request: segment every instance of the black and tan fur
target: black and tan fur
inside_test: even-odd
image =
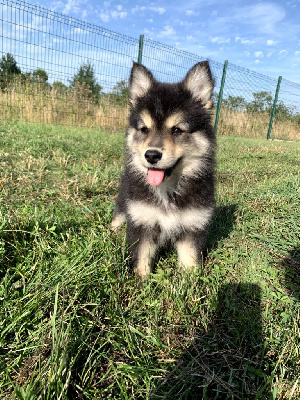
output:
[[[207,229],[214,211],[214,165],[215,137],[211,122],[210,110],[212,105],[211,98],[214,83],[208,62],[202,62],[195,65],[187,74],[184,80],[178,83],[172,84],[158,82],[149,70],[139,64],[134,64],[130,75],[130,111],[129,124],[126,137],[126,160],[111,228],[115,228],[127,220],[127,238],[136,275],[141,279],[148,279],[151,269],[151,262],[158,249],[168,243],[172,243],[177,249],[180,267],[190,270],[201,263],[201,254],[205,244]],[[157,171],[164,170],[164,180],[155,186],[147,182],[147,174],[151,169]]]

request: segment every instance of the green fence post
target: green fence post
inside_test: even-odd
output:
[[[222,102],[223,95],[223,91],[225,83],[226,73],[228,64],[228,60],[225,60],[223,68],[223,72],[220,89],[218,99],[216,114],[215,121],[214,130],[215,134],[217,134],[217,130],[219,118]]]
[[[276,109],[277,99],[278,101],[278,96],[280,88],[282,77],[283,76],[279,76],[277,84],[277,86],[274,100],[271,113],[269,125],[267,136],[268,141],[270,138],[272,127],[274,117]]]
[[[138,58],[138,62],[140,65],[142,61],[143,47],[144,39],[144,35],[140,35],[139,42],[139,47]]]

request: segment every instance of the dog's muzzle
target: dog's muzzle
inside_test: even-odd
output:
[[[180,162],[181,158],[179,158],[173,166],[169,168],[165,169],[156,168],[156,164],[161,160],[163,154],[160,151],[151,149],[153,150],[147,150],[144,155],[147,162],[153,166],[148,168],[147,177],[147,182],[152,186],[156,186],[160,184],[166,178],[171,175],[171,174],[174,169],[178,164]]]

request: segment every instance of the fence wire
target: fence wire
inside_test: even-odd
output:
[[[276,89],[277,80],[273,78],[257,73],[235,65],[231,63],[228,63],[224,88],[223,98],[218,130],[218,134],[237,134],[242,136],[261,137],[267,135],[268,125],[270,120],[273,97]]]
[[[128,78],[133,61],[137,61],[139,53],[139,39],[117,33],[93,24],[87,23],[21,0],[0,0],[1,59],[0,70],[0,102],[2,119],[19,119],[36,122],[98,126],[108,129],[124,129],[127,121]],[[234,135],[265,137],[268,130],[278,80],[229,63],[227,68],[217,134],[236,134]],[[142,63],[152,70],[157,79],[172,82],[180,80],[194,64],[206,58],[145,38],[143,42]],[[283,79],[281,84],[272,131],[272,137],[287,139],[300,139],[300,85]],[[218,102],[223,71],[223,64],[209,59],[215,81],[214,101]]]

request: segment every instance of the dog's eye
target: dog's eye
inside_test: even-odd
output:
[[[183,130],[176,126],[175,126],[173,127],[172,128],[172,134],[180,134],[184,131]]]
[[[142,127],[140,130],[142,133],[147,134],[149,131],[147,127]]]

